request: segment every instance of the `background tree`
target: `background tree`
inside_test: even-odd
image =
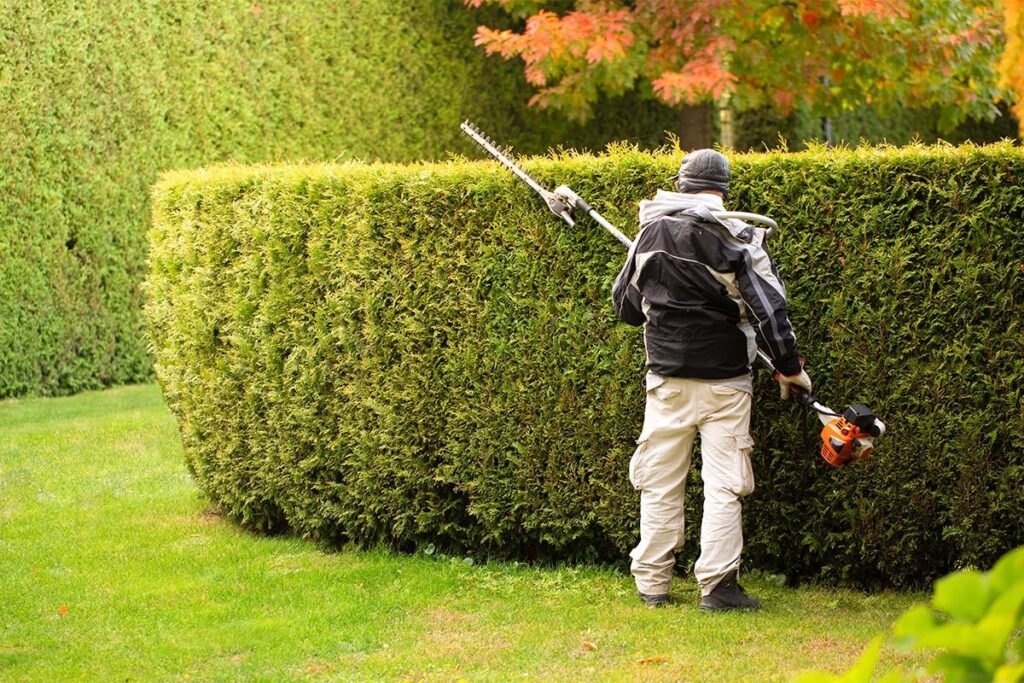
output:
[[[1002,85],[1014,93],[1014,103],[1013,110],[1020,124],[1020,135],[1024,139],[1024,0],[1003,0],[1005,16],[1006,48],[999,66]]]
[[[464,0],[467,5],[499,4],[523,23],[520,31],[479,26],[475,42],[491,54],[524,61],[526,80],[536,88],[531,104],[560,109],[577,118],[587,119],[600,93],[620,94],[638,88],[673,106],[714,102],[721,108],[740,111],[768,106],[784,115],[801,103],[814,115],[827,116],[867,104],[881,111],[907,106],[940,108],[939,128],[947,131],[968,118],[992,120],[999,114],[996,103],[1002,95],[995,67],[1003,44],[1001,13],[994,0],[745,0],[578,0],[558,3],[555,12],[538,0]]]

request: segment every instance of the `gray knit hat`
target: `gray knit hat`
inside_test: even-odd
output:
[[[728,159],[722,154],[712,149],[699,149],[685,155],[676,178],[676,186],[679,191],[685,193],[706,190],[717,190],[727,196],[729,189],[729,178],[730,172]]]

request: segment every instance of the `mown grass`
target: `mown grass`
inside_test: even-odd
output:
[[[675,607],[652,611],[638,604],[629,576],[601,568],[536,568],[506,563],[468,564],[461,558],[397,556],[384,552],[327,552],[311,543],[288,537],[259,537],[241,531],[208,507],[184,468],[176,427],[155,386],[138,386],[57,399],[0,402],[0,680],[510,680],[777,681],[806,668],[845,669],[868,638],[889,624],[916,597],[898,594],[871,595],[814,587],[785,589],[755,578],[744,583],[766,603],[761,613],[709,615],[696,610],[697,591],[691,580],[677,583]],[[889,651],[889,663],[907,656]]]

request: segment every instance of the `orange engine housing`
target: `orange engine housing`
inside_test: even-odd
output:
[[[857,439],[870,436],[861,431],[856,425],[840,416],[824,425],[821,434],[822,446],[820,451],[822,458],[832,466],[841,467],[855,459],[863,459],[870,456],[872,449],[868,447],[856,452]]]

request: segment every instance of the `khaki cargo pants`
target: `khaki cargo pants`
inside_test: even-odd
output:
[[[647,396],[644,425],[629,467],[630,482],[641,492],[640,542],[631,552],[631,569],[639,592],[650,595],[668,594],[674,565],[673,550],[682,546],[684,539],[684,493],[695,436],[700,432],[704,502],[699,556],[693,571],[703,595],[707,595],[727,573],[739,567],[743,541],[741,527],[741,498],[755,490],[750,458],[753,442],[749,434],[751,395],[743,389],[707,381],[660,376],[650,372],[647,377]]]

